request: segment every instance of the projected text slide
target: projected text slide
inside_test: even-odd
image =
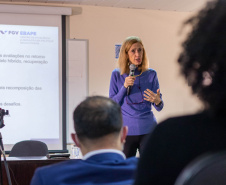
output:
[[[9,110],[10,116],[4,116],[5,126],[0,130],[3,136],[4,144],[13,144],[21,140],[36,139],[59,139],[59,65],[58,42],[58,27],[30,26],[6,25],[0,25],[0,38],[1,42],[0,47],[0,77],[1,81],[0,86],[0,108],[7,110]]]

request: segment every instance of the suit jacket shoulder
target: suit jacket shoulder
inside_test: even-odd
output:
[[[137,158],[130,158],[125,160],[121,155],[113,153],[106,153],[104,154],[98,154],[91,157],[86,160],[68,160],[68,161],[53,165],[40,168],[37,169],[33,177],[31,185],[42,185],[73,184],[81,184],[79,185],[86,184],[113,184],[117,185],[126,184],[132,184],[134,180],[135,176],[134,175],[137,164]]]

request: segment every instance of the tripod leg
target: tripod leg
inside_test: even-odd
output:
[[[0,149],[0,185],[3,185],[3,178],[2,169],[1,158],[2,154],[1,156],[2,153]]]
[[[3,154],[4,163],[7,176],[8,182],[9,185],[13,185],[12,184],[11,180],[8,166],[5,155],[4,148],[2,140],[2,136],[0,132],[0,153]],[[2,184],[0,185],[3,185],[3,180],[2,171],[2,167],[1,169],[1,182]]]

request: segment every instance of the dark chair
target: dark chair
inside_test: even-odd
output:
[[[26,141],[21,141],[15,144],[9,154],[9,157],[18,157],[35,156],[46,156],[48,153],[48,148],[46,144],[40,141],[30,140],[24,140]]]
[[[186,167],[185,168],[178,177],[176,181],[175,185],[226,185],[226,152],[218,152],[220,153],[207,154],[197,158],[193,161]]]

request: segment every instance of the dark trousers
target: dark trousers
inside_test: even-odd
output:
[[[141,156],[147,139],[149,135],[150,134],[146,134],[144,135],[128,136],[126,137],[126,141],[124,146],[124,150],[123,151],[127,158],[129,157],[136,156],[137,149],[138,149]]]

